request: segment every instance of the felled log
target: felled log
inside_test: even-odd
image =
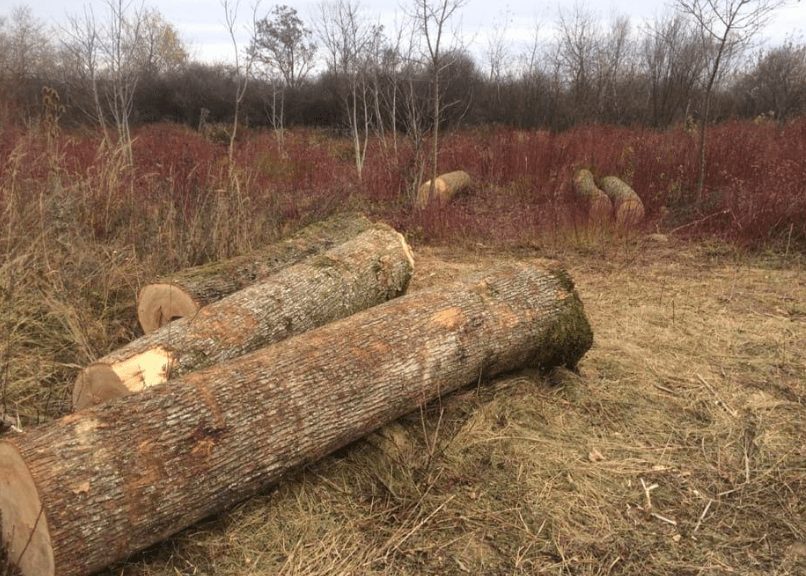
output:
[[[470,187],[472,184],[472,180],[469,174],[464,171],[456,171],[444,174],[437,177],[434,186],[433,197],[439,202],[443,204],[447,203],[456,195]],[[431,180],[429,180],[418,188],[417,201],[418,208],[424,208],[428,203],[431,198]]]
[[[140,324],[146,334],[174,320],[196,314],[202,307],[220,299],[305,258],[325,251],[356,236],[370,227],[372,223],[362,214],[338,215],[306,227],[289,238],[248,254],[183,270],[162,278],[142,288],[138,296],[137,313]]]
[[[611,220],[613,212],[613,207],[610,199],[605,192],[598,187],[595,182],[594,177],[590,170],[584,168],[578,170],[573,180],[573,185],[575,193],[578,199],[583,202],[588,213],[588,219],[590,223],[598,225],[603,225],[607,223]]]
[[[25,576],[76,576],[88,574],[161,540],[266,488],[288,471],[317,460],[439,396],[484,377],[523,367],[574,366],[592,344],[592,333],[570,278],[560,270],[514,263],[468,280],[402,297],[239,358],[188,375],[174,382],[77,413],[0,442],[0,508],[3,524],[3,540]]]
[[[79,374],[73,388],[73,407],[78,409],[142,390],[208,365],[239,356],[286,338],[379,304],[404,292],[413,271],[413,261],[410,249],[402,235],[385,225],[378,224],[354,238],[320,255],[312,257],[201,309],[195,316],[178,320],[138,339],[91,364]]]
[[[643,203],[640,198],[632,188],[620,179],[614,176],[608,176],[601,179],[600,184],[603,191],[608,195],[614,206],[616,224],[622,228],[628,228],[638,224],[644,219],[644,208]]]

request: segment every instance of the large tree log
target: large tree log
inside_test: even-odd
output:
[[[305,258],[325,251],[356,236],[370,227],[371,223],[364,215],[347,214],[335,216],[304,228],[289,238],[248,254],[233,258],[183,270],[160,279],[142,288],[138,296],[137,309],[138,319],[146,335],[173,320],[194,315],[201,307],[216,301]]]
[[[600,183],[603,191],[610,197],[615,211],[616,223],[620,228],[628,228],[636,225],[642,221],[645,213],[643,203],[638,195],[630,186],[620,179],[614,176],[608,176],[601,179]]]
[[[73,407],[78,409],[142,390],[193,371],[249,352],[384,302],[405,292],[413,270],[413,261],[410,249],[401,234],[380,223],[371,229],[321,255],[312,257],[201,309],[196,315],[176,321],[138,339],[91,364],[79,374],[73,389]]]
[[[433,196],[437,201],[443,204],[447,203],[456,195],[470,187],[472,184],[472,180],[469,174],[463,171],[455,171],[438,176],[435,182]],[[431,179],[420,186],[417,197],[417,207],[424,208],[428,203],[431,198]]]
[[[271,485],[285,472],[320,458],[433,399],[480,378],[523,367],[574,366],[592,344],[592,334],[572,282],[563,271],[516,263],[454,284],[411,294],[225,363],[185,376],[180,380],[71,415],[0,443],[0,506],[3,540],[25,576],[86,575],[148,546]]]
[[[613,207],[610,199],[605,192],[598,187],[595,183],[594,177],[589,169],[583,169],[578,170],[573,180],[574,190],[576,195],[585,205],[588,215],[589,222],[595,225],[602,226],[606,224],[611,220],[613,212]]]

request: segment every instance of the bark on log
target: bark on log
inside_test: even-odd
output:
[[[612,201],[614,207],[616,223],[620,228],[628,228],[637,225],[643,220],[645,212],[643,204],[640,198],[632,188],[620,179],[614,176],[608,176],[601,179],[600,183],[602,188]]]
[[[588,169],[579,169],[576,174],[573,181],[574,190],[577,196],[585,205],[588,212],[588,219],[590,223],[600,226],[607,224],[611,220],[613,212],[613,207],[610,199],[605,192],[598,187],[595,183],[593,174]]]
[[[195,316],[178,320],[138,339],[91,364],[79,374],[73,389],[73,408],[79,409],[142,390],[199,369],[249,352],[382,303],[405,292],[413,270],[413,257],[403,236],[388,226],[377,224],[371,229],[321,255],[312,257],[201,309]]]
[[[194,315],[201,308],[279,271],[307,257],[318,254],[354,237],[369,228],[373,224],[363,215],[348,214],[335,216],[304,228],[289,238],[248,254],[233,258],[183,270],[160,279],[142,288],[138,296],[137,309],[138,319],[146,335],[173,320]]]
[[[574,366],[592,343],[591,331],[570,278],[561,270],[514,263],[454,284],[410,294],[234,360],[188,375],[175,382],[64,417],[18,437],[0,441],[0,507],[3,539],[25,576],[86,575],[165,538],[268,487],[285,472],[321,458],[436,397],[487,376],[527,366]]]
[[[442,204],[446,204],[456,195],[470,187],[472,184],[472,180],[468,173],[461,171],[455,171],[438,176],[434,188],[434,198]],[[424,208],[428,203],[431,198],[431,179],[420,186],[417,197],[417,207]]]

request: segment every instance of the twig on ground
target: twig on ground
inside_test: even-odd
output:
[[[696,375],[700,382],[714,395],[716,399],[718,404],[732,416],[736,418],[738,414],[737,411],[730,407],[727,403],[719,394],[713,386],[709,383],[698,373]]]
[[[712,499],[709,499],[696,524],[692,532],[693,533],[697,532],[701,524],[708,512],[713,501]]]

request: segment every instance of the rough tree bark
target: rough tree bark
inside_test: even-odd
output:
[[[138,339],[91,364],[79,374],[73,389],[73,409],[79,409],[142,390],[193,371],[249,352],[384,302],[405,292],[413,270],[412,254],[403,236],[387,226],[377,223],[373,228],[320,255],[312,257],[201,309],[195,316],[180,319]]]
[[[472,184],[472,180],[468,173],[461,171],[456,171],[444,174],[436,178],[433,194],[435,199],[442,204],[448,203],[454,196],[469,188]],[[428,203],[431,198],[431,179],[420,186],[417,197],[417,207],[424,208]]]
[[[613,206],[608,195],[595,184],[594,176],[589,169],[579,169],[573,180],[573,185],[576,196],[585,203],[588,213],[589,223],[601,226],[606,224],[611,220],[613,212]]]
[[[245,356],[183,377],[177,381],[74,414],[0,443],[0,510],[3,520],[3,538],[24,576],[85,575],[154,543],[271,485],[285,472],[318,459],[445,393],[488,376],[527,366],[574,366],[592,344],[592,333],[570,278],[561,270],[514,263],[461,282],[408,295]]]
[[[621,228],[628,228],[637,225],[643,220],[645,213],[643,203],[635,191],[628,185],[620,179],[614,176],[608,176],[601,179],[600,184],[603,191],[608,195],[612,202],[615,212],[615,218],[617,226]]]
[[[363,215],[347,214],[332,217],[324,221],[308,226],[289,238],[248,254],[230,259],[183,270],[145,286],[139,293],[137,308],[138,318],[143,330],[147,334],[174,320],[196,314],[202,307],[216,301],[305,258],[325,251],[367,230],[373,224]]]

